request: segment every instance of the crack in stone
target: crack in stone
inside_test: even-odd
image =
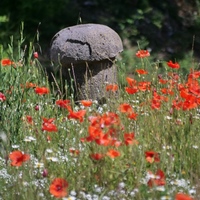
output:
[[[77,40],[71,39],[67,39],[66,42],[75,43],[83,45],[87,45],[88,46],[90,57],[92,54],[92,50],[90,44],[88,42],[84,42]]]

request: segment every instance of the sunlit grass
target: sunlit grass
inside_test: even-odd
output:
[[[146,56],[138,58],[138,65],[130,78],[123,70],[122,80],[125,86],[118,85],[119,98],[108,98],[106,104],[100,105],[94,100],[91,105],[86,106],[88,102],[83,103],[79,102],[74,103],[70,96],[65,97],[64,102],[62,93],[56,94],[55,88],[50,86],[45,72],[34,53],[31,44],[28,54],[26,48],[21,48],[25,40],[20,40],[17,49],[17,54],[11,42],[8,53],[1,49],[1,60],[5,61],[5,54],[10,61],[1,62],[0,71],[0,178],[0,199],[35,199],[54,199],[56,195],[64,199],[175,199],[182,199],[176,194],[181,193],[191,195],[198,200],[199,194],[199,180],[200,176],[199,151],[200,140],[199,127],[200,112],[199,107],[200,102],[199,98],[200,90],[198,83],[200,72],[193,69],[188,77],[181,74],[181,67],[187,68],[191,66],[182,66],[178,69],[176,63],[170,65],[163,61],[161,67],[159,62],[151,64]],[[22,157],[11,156],[11,153]],[[58,193],[54,192],[57,187]],[[25,156],[30,154],[30,158]]]

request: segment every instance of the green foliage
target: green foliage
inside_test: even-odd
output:
[[[4,43],[5,40],[7,40],[9,35],[13,34],[18,28],[22,21],[24,22],[25,26],[25,34],[27,38],[32,38],[39,32],[42,40],[46,47],[48,47],[51,39],[56,32],[60,29],[71,24],[72,25],[76,24],[78,16],[78,13],[74,4],[67,0],[60,0],[56,1],[52,0],[47,1],[35,0],[29,0],[25,1],[21,0],[17,0],[13,2],[12,0],[2,0],[0,4],[0,13],[4,14],[0,17],[6,17],[7,21],[0,22],[0,29],[5,31],[0,33],[1,37],[0,43]]]

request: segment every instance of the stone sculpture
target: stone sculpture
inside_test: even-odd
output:
[[[118,34],[113,30],[107,26],[98,24],[83,24],[70,27],[63,29],[56,34],[52,39],[50,53],[51,60],[55,63],[60,64],[62,68],[62,72],[63,76],[67,81],[70,85],[72,79],[73,79],[75,90],[77,100],[85,99],[100,100],[106,97],[105,85],[110,84],[117,83],[117,70],[115,64],[115,60],[118,54],[123,51],[123,47],[122,42]]]

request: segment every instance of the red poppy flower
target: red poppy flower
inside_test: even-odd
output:
[[[168,100],[168,98],[164,96],[160,95],[156,92],[153,92],[153,99],[157,101],[163,101],[167,102]]]
[[[164,172],[162,170],[158,170],[156,173],[154,178],[150,178],[150,179],[147,184],[148,184],[149,187],[158,186],[162,186],[166,184]]]
[[[174,63],[170,60],[171,61],[167,62],[167,65],[171,68],[175,69],[179,69],[180,67],[180,65],[176,62]]]
[[[145,81],[141,81],[143,82],[138,82],[138,89],[141,91],[151,90],[150,89],[151,82]]]
[[[100,160],[105,156],[103,154],[99,153],[92,153],[94,154],[90,154],[90,157],[95,160]]]
[[[178,83],[177,89],[180,91],[185,89],[185,85],[181,83],[179,85]]]
[[[15,63],[10,60],[11,59],[6,58],[1,60],[1,65],[4,66],[9,66]]]
[[[126,92],[129,94],[134,94],[138,92],[139,91],[137,87],[125,87]]]
[[[196,102],[196,97],[192,97],[192,98],[183,102],[182,109],[184,110],[188,110],[192,109],[197,108],[198,104]]]
[[[196,96],[196,97],[200,97],[200,87],[198,84],[197,86],[198,82],[197,80],[197,84],[191,84],[189,87],[189,92]]]
[[[195,79],[200,77],[200,71],[197,71],[191,70],[191,73],[187,76],[190,78]]]
[[[103,134],[105,135],[100,135],[102,136],[96,139],[95,138],[95,142],[99,145],[103,146],[107,146],[111,144],[111,142],[112,138],[107,134]]]
[[[107,126],[115,125],[119,125],[120,123],[120,119],[118,115],[116,113],[112,112],[110,112],[103,114],[101,117],[101,127],[105,126],[109,127]]]
[[[56,100],[56,105],[61,106],[59,107],[64,108],[68,109],[70,101],[71,100],[65,100],[59,99],[61,100]]]
[[[0,101],[5,101],[6,99],[5,95],[4,94],[0,92]]]
[[[91,106],[93,102],[90,100],[82,100],[80,101],[82,105],[86,107],[90,107]]]
[[[188,99],[192,96],[188,89],[186,88],[182,88],[180,92],[180,96],[185,99],[187,100]]]
[[[146,151],[145,154],[146,161],[150,163],[156,162],[160,162],[160,158],[158,153],[153,151]]]
[[[200,103],[200,97],[198,97],[197,99],[196,97],[196,102],[198,105],[199,107]]]
[[[56,125],[54,124],[48,123],[44,123],[42,126],[42,131],[53,132],[57,132],[58,130]]]
[[[177,99],[176,99],[172,101],[172,107],[176,109],[176,110],[180,110],[183,106],[183,101],[181,101]]]
[[[139,50],[136,54],[137,57],[140,58],[149,57],[150,55],[149,51],[147,50]]]
[[[128,113],[127,117],[130,119],[136,120],[138,115],[137,113],[131,112],[129,113]]]
[[[91,126],[91,124],[88,128],[88,129],[90,140],[94,140],[103,136],[103,132],[101,128],[99,127]]]
[[[198,87],[199,86],[199,82],[198,81],[196,77],[196,79],[189,76],[186,84],[187,86],[192,88],[193,86]]]
[[[30,155],[26,154],[24,154],[20,151],[16,150],[17,151],[12,151],[14,152],[10,153],[9,157],[12,162],[11,163],[12,166],[21,166],[23,162],[28,161],[30,159]]]
[[[127,103],[122,103],[124,104],[120,104],[119,108],[118,108],[120,112],[124,113],[128,113],[132,112],[133,109],[132,109],[131,105]]]
[[[125,145],[129,145],[138,144],[138,142],[139,141],[135,140],[135,134],[133,133],[125,133],[124,135],[124,139]]]
[[[54,118],[46,119],[48,118],[43,118],[42,131],[53,132],[57,132],[58,130],[56,125],[54,123],[53,125]]]
[[[126,77],[126,80],[129,86],[131,87],[136,86],[137,81],[136,80],[129,77]]]
[[[175,196],[175,200],[192,200],[194,199],[190,196],[186,194],[182,193],[177,193]]]
[[[48,88],[44,87],[36,87],[35,89],[35,93],[39,95],[49,94],[48,93],[50,92]]]
[[[154,109],[160,109],[161,105],[161,102],[160,101],[156,99],[152,99],[151,104],[151,108]]]
[[[107,84],[106,87],[106,91],[110,91],[115,92],[118,90],[118,85],[116,84]]]
[[[51,118],[47,119],[48,118],[42,118],[44,124],[45,123],[54,123],[52,122],[56,119],[55,118]]]
[[[120,156],[120,152],[113,149],[111,149],[105,154],[111,158],[115,158],[119,156]]]
[[[61,198],[67,196],[67,193],[68,183],[65,179],[59,178],[55,178],[52,182],[49,188],[50,193],[57,198]]]
[[[76,112],[72,111],[70,111],[67,117],[69,118],[67,119],[77,119],[81,122],[83,122],[84,117],[86,113],[86,110],[80,110]]]
[[[136,72],[141,75],[149,74],[147,73],[149,72],[143,69],[136,69]]]
[[[129,94],[134,94],[139,91],[138,87],[137,86],[137,81],[129,77],[126,77],[126,80],[129,86],[130,87],[125,87],[126,92]]]
[[[159,79],[159,83],[164,84],[165,84],[169,81],[167,80],[165,80],[161,78]]]
[[[163,94],[168,94],[172,96],[173,94],[174,96],[174,91],[172,89],[166,88],[162,88],[161,91]]]
[[[161,105],[161,103],[162,101],[167,102],[168,100],[168,98],[164,96],[160,95],[155,91],[153,93],[153,97],[151,101],[151,108],[154,109],[160,109]]]

